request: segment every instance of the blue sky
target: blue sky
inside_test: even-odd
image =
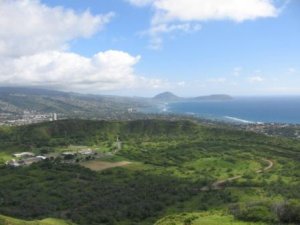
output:
[[[208,0],[177,0],[178,7],[174,4],[175,0],[64,0],[25,0],[22,5],[15,0],[7,0],[0,4],[0,9],[15,17],[19,15],[21,21],[28,21],[28,27],[12,26],[8,19],[0,22],[0,26],[6,26],[7,33],[0,31],[0,64],[4,63],[12,73],[0,70],[0,85],[41,86],[90,93],[149,96],[167,90],[183,96],[223,93],[235,95],[300,95],[300,1],[296,0],[287,1],[283,0],[246,0],[241,4],[234,0],[225,1],[213,0],[207,4]],[[32,46],[31,50],[19,45],[21,39],[26,41],[22,44]],[[40,15],[30,15],[33,11],[40,12]],[[68,14],[71,10],[73,15],[71,20]],[[28,37],[35,36],[36,40],[32,41]],[[19,75],[20,71],[25,71],[23,75]],[[4,47],[1,53],[1,43]],[[63,25],[58,23],[64,20]]]

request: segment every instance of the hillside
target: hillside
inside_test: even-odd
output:
[[[246,224],[265,225],[282,223],[298,225],[300,212],[299,178],[300,144],[299,140],[265,136],[249,132],[214,126],[208,126],[188,121],[143,120],[123,122],[72,120],[65,120],[18,127],[1,127],[0,132],[0,163],[12,157],[13,152],[31,151],[37,155],[44,154],[52,156],[47,160],[27,166],[14,168],[0,166],[0,214],[30,220],[45,218],[60,218],[81,225],[160,225],[181,225],[219,224],[221,220],[226,224],[242,225]],[[76,150],[89,148],[95,151],[98,155],[94,157],[80,157],[70,161],[59,154]],[[122,148],[116,152],[116,142],[117,138],[122,142]],[[266,159],[275,165],[264,171],[267,166]],[[227,180],[214,189],[214,183]],[[103,169],[98,169],[104,165],[108,166]],[[232,176],[238,179],[231,180]]]
[[[75,118],[73,117],[90,118],[119,118],[128,112],[128,108],[136,108],[148,106],[147,102],[138,98],[121,97],[115,96],[88,95],[75,93],[33,88],[0,87],[0,113],[9,113],[18,115],[22,115],[24,111],[36,111],[42,113],[49,113],[56,112],[64,117],[68,117]]]
[[[170,92],[163,92],[165,93],[161,93],[153,97],[154,100],[165,101],[177,101],[181,99],[181,98]]]
[[[77,93],[26,87],[0,87],[0,124],[15,125],[21,125],[52,120],[54,112],[59,119],[78,118],[82,119],[123,120],[132,120],[154,118],[158,118],[164,115],[153,115],[146,113],[142,113],[148,111],[147,109],[155,108],[162,102],[191,101],[219,101],[230,100],[232,97],[225,95],[217,95],[205,96],[194,98],[185,98],[179,97],[170,92],[165,92],[157,95],[153,98],[129,97],[81,94]]]
[[[163,92],[153,97],[153,100],[158,101],[168,102],[183,101],[222,101],[226,101],[231,100],[234,98],[229,95],[221,94],[208,95],[206,96],[190,97],[188,98],[180,97],[170,92]]]
[[[158,221],[155,225],[187,225],[185,224],[194,225],[267,225],[266,223],[252,222],[244,222],[236,220],[231,216],[218,214],[218,213],[213,214],[201,213],[185,213],[183,214],[176,215],[170,216],[168,216]]]
[[[197,101],[221,101],[230,100],[234,99],[229,95],[221,94],[214,94],[216,95],[202,96],[194,98],[193,99]]]

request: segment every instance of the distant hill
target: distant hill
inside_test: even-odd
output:
[[[161,93],[153,97],[154,100],[167,101],[176,101],[181,99],[181,98],[170,92],[164,92],[162,93]]]
[[[221,94],[217,94],[215,95],[202,96],[198,97],[192,99],[201,101],[206,100],[214,100],[218,101],[223,100],[231,100],[234,98],[229,95]]]
[[[91,119],[92,118],[120,118],[116,115],[122,115],[128,112],[128,109],[133,108],[140,108],[148,106],[147,102],[143,99],[117,96],[95,95],[91,95],[43,89],[38,88],[18,87],[0,87],[0,113],[23,114],[24,111],[34,111],[42,113],[50,113],[55,112],[61,115],[64,115],[69,118],[82,117]]]
[[[46,89],[38,88],[20,87],[0,87],[0,94],[3,95],[25,95],[33,95],[52,96],[68,96],[72,93],[70,93],[59,91]]]
[[[143,118],[147,114],[142,114],[138,112],[145,108],[150,108],[158,102],[194,101],[213,100],[228,100],[232,98],[227,95],[219,95],[203,96],[192,98],[186,98],[180,97],[170,92],[165,92],[157,95],[152,98],[130,97],[99,95],[83,94],[71,92],[66,92],[54,90],[49,90],[40,88],[24,87],[0,87],[0,112],[22,118],[25,111],[28,111],[40,113],[57,113],[60,119],[65,118],[100,119],[115,120],[132,119]]]
[[[163,92],[153,97],[153,100],[163,101],[165,102],[184,101],[221,101],[230,100],[234,98],[229,95],[223,94],[217,94],[205,96],[193,97],[188,98],[180,97],[170,92]]]

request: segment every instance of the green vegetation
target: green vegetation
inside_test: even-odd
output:
[[[58,159],[48,160],[26,167],[12,168],[4,166],[0,168],[0,214],[30,220],[45,218],[59,218],[72,221],[79,225],[147,225],[212,224],[231,224],[235,225],[254,224],[299,224],[300,206],[300,140],[266,136],[227,128],[207,126],[188,121],[145,120],[125,122],[87,121],[81,120],[66,120],[25,126],[0,129],[0,157],[3,163],[14,152],[32,151],[38,154],[49,154],[77,149],[85,146],[100,152],[112,152],[116,147],[115,142],[118,136],[122,142],[122,150],[110,157],[94,161],[85,162],[80,164],[64,163]],[[214,189],[212,183],[237,176],[240,178],[222,184]],[[102,170],[103,165],[117,165],[123,161],[133,162],[123,167],[106,168]],[[275,166],[261,173],[256,172],[268,166],[266,159],[272,160]],[[81,165],[95,169],[95,171],[86,168]],[[194,218],[191,222],[188,218]]]
[[[50,218],[41,220],[28,221],[11,218],[12,217],[2,216],[0,214],[0,225],[74,225],[73,223],[64,221],[62,220]]]
[[[166,217],[158,221],[155,225],[222,225],[265,225],[265,223],[252,223],[239,221],[233,218],[233,216],[225,215],[223,215],[217,212],[213,213],[209,213],[211,214],[203,213],[185,213],[177,215],[169,216]]]

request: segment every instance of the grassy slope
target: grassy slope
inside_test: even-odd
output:
[[[180,214],[176,215],[168,216],[162,219],[155,223],[155,225],[187,225],[185,224],[192,225],[264,225],[264,223],[258,223],[244,222],[236,220],[231,216],[226,215],[222,215],[218,213],[213,214],[197,213],[183,213],[185,214]]]
[[[49,218],[41,220],[28,221],[22,220],[17,219],[5,216],[0,215],[0,225],[74,225],[73,223],[64,221],[64,220]]]

